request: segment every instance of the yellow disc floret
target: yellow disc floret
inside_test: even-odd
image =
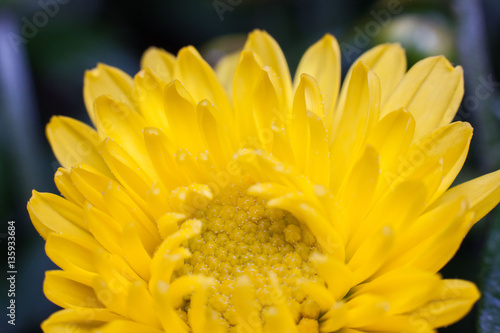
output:
[[[197,212],[196,216],[202,223],[202,232],[184,244],[192,254],[176,272],[175,278],[190,274],[201,274],[215,278],[216,282],[209,299],[209,306],[221,315],[228,326],[236,325],[236,318],[231,301],[236,279],[243,275],[247,275],[255,289],[257,306],[262,309],[261,316],[265,318],[266,308],[273,306],[273,289],[270,279],[270,273],[278,279],[280,289],[297,323],[302,322],[306,319],[317,319],[319,315],[319,306],[306,295],[300,286],[300,280],[306,279],[311,281],[323,283],[309,257],[314,252],[321,252],[314,237],[307,227],[286,211],[268,207],[265,200],[247,195],[245,186],[231,185],[222,195],[215,197],[205,209]],[[190,305],[187,301],[182,311],[188,312]]]

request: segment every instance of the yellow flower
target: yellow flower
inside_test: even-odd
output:
[[[277,43],[264,31],[252,31],[241,53],[224,58],[213,71],[192,46],[182,48],[176,56],[152,47],[142,57],[141,70],[133,79],[116,68],[100,64],[85,75],[84,100],[95,129],[68,117],[53,117],[46,129],[48,138],[62,167],[55,173],[55,182],[62,196],[35,192],[27,205],[34,226],[46,240],[46,254],[63,270],[47,271],[43,290],[48,299],[62,307],[41,325],[45,332],[189,332],[432,332],[457,321],[467,313],[480,296],[476,286],[468,281],[442,279],[438,272],[455,253],[468,230],[500,201],[500,172],[495,172],[449,189],[466,157],[472,133],[470,124],[452,121],[463,95],[463,69],[452,66],[443,56],[424,59],[407,72],[404,50],[397,44],[380,45],[362,55],[349,71],[340,89],[340,52],[335,38],[327,34],[305,52],[292,83],[287,63]]]

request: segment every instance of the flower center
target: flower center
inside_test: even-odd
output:
[[[301,279],[323,282],[309,258],[313,252],[320,252],[314,236],[305,225],[299,222],[292,214],[280,209],[267,207],[265,200],[247,195],[246,187],[233,185],[221,195],[214,198],[205,209],[197,212],[196,217],[202,221],[202,232],[183,245],[193,253],[176,272],[174,278],[190,274],[201,274],[215,278],[216,283],[209,299],[209,305],[230,325],[236,325],[236,317],[231,301],[236,279],[245,274],[251,281],[256,294],[256,301],[264,316],[267,308],[273,306],[274,291],[271,283],[270,272],[276,276],[282,293],[297,323],[303,319],[318,319],[320,307],[307,296],[297,283]],[[181,311],[185,314],[189,311],[189,301]]]

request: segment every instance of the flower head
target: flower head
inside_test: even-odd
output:
[[[62,307],[41,325],[47,333],[70,328],[77,332],[345,332],[433,332],[436,328],[454,323],[466,314],[480,296],[476,286],[468,281],[442,279],[438,272],[451,258],[470,228],[500,201],[500,172],[495,172],[449,189],[467,156],[472,130],[470,124],[452,121],[463,95],[462,68],[453,66],[443,57],[425,58],[406,72],[405,54],[399,45],[385,44],[368,51],[353,65],[340,89],[340,52],[335,38],[327,34],[305,52],[292,82],[285,58],[277,43],[264,31],[251,32],[242,52],[222,59],[214,72],[193,47],[184,47],[176,56],[152,47],[142,57],[141,71],[133,78],[113,67],[101,65],[85,74],[84,99],[95,129],[68,117],[52,117],[46,134],[62,167],[55,173],[55,182],[62,196],[35,192],[27,205],[34,226],[46,241],[46,254],[63,270],[47,271],[43,290],[50,301]]]

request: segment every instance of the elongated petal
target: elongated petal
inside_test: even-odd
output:
[[[389,252],[394,242],[394,236],[393,231],[390,227],[386,226],[381,229],[382,230],[377,231],[361,245],[348,262],[348,268],[352,271],[353,275],[352,284],[357,284],[362,282],[376,272],[378,268],[382,265],[389,254]]]
[[[106,206],[103,199],[103,193],[106,188],[115,181],[107,177],[95,169],[84,164],[82,164],[72,168],[69,175],[72,182],[77,189],[87,201],[101,210],[106,211]]]
[[[133,82],[132,78],[122,71],[116,68],[102,64],[98,64],[96,68],[90,70],[85,73],[84,84],[84,99],[86,108],[91,120],[96,124],[96,117],[94,105],[98,97],[106,95],[111,96],[128,107],[133,108],[135,104],[132,95]]]
[[[382,317],[387,314],[390,304],[381,297],[369,294],[365,294],[360,296],[352,298],[346,305],[348,312],[348,319],[346,325],[348,327],[354,327],[352,328],[367,326],[372,322],[378,320]]]
[[[245,328],[250,328],[254,333],[262,332],[262,323],[259,314],[260,309],[256,307],[255,301],[255,292],[250,279],[245,275],[240,277],[236,280],[236,284],[233,296],[234,300],[234,305],[237,315],[238,327]]]
[[[476,286],[472,283],[468,281],[458,280],[443,280],[440,287],[439,296],[434,299],[414,312],[416,317],[422,318],[428,321],[432,327],[436,328],[446,326],[462,318],[465,314],[469,312],[474,303],[479,299],[480,294]]]
[[[170,139],[176,143],[178,148],[185,148],[196,155],[201,147],[201,140],[197,126],[196,102],[191,96],[180,81],[174,80],[165,88],[164,97],[164,102],[168,126],[168,132],[171,136]]]
[[[390,113],[385,116],[377,123],[368,139],[367,144],[371,145],[380,155],[381,172],[395,172],[399,162],[398,158],[406,152],[412,142],[415,129],[415,121],[411,113],[404,109],[401,109]],[[381,176],[386,179],[385,175]]]
[[[232,94],[233,80],[236,68],[238,64],[240,56],[240,52],[235,52],[230,54],[229,54],[220,59],[215,68],[215,71],[219,79],[227,93],[228,97],[232,98]]]
[[[412,311],[428,302],[430,299],[438,294],[438,288],[440,285],[440,277],[436,274],[427,272],[412,268],[407,267],[396,270],[381,276],[365,284],[353,288],[353,297],[367,293],[377,295],[387,300],[390,303],[389,314],[400,314]]]
[[[154,126],[165,129],[169,128],[164,105],[164,94],[163,92],[167,84],[161,80],[159,76],[155,75],[151,69],[148,67],[138,73],[134,78],[135,86],[134,91],[140,113],[149,126]]]
[[[320,255],[316,253],[311,256],[311,259],[318,269],[318,273],[326,282],[329,290],[335,300],[339,300],[347,294],[352,285],[352,272],[344,263],[329,256]]]
[[[89,326],[98,328],[109,322],[117,320],[124,320],[125,318],[107,309],[95,308],[91,309],[67,309],[58,311],[51,315],[47,320],[42,323],[42,330],[45,332],[63,332],[70,330],[73,332],[84,333],[88,333]]]
[[[171,81],[173,77],[174,68],[175,60],[175,56],[168,52],[162,49],[154,47],[151,47],[145,51],[142,57],[141,62],[141,68],[145,69],[149,68],[153,73],[167,83]]]
[[[27,206],[30,217],[35,227],[42,237],[46,239],[50,232],[56,232],[60,234],[65,234],[88,240],[90,235],[87,231],[88,228],[79,214],[80,210],[77,206],[58,196],[48,193],[40,193],[33,190],[33,195]]]
[[[314,114],[310,114],[308,117],[310,132],[310,144],[308,160],[308,164],[306,167],[306,173],[313,184],[319,184],[327,188],[329,187],[330,179],[329,175],[330,167],[330,153],[328,145],[328,139],[326,130],[323,123],[320,118]]]
[[[384,104],[381,115],[383,116],[394,110],[404,107],[411,112],[416,121],[415,139],[418,139],[436,128],[446,125],[452,120],[457,110],[464,93],[463,82],[463,69],[459,66],[454,68],[443,56],[426,58],[414,65],[408,72]]]
[[[47,137],[58,160],[62,166],[68,169],[80,163],[85,163],[99,170],[110,177],[111,174],[109,170],[99,154],[98,145],[102,142],[97,132],[85,124],[73,119],[59,116],[60,117],[52,117],[46,129]]]
[[[380,101],[380,83],[374,72],[370,70],[367,66],[360,62],[354,68],[350,83],[345,105],[342,109],[338,109],[337,113],[342,114],[339,117],[338,122],[333,124],[330,135],[332,162],[331,167],[331,186],[333,191],[337,191],[343,179],[347,176],[350,169],[357,160],[363,148],[368,136],[374,125],[378,121]]]
[[[212,68],[204,61],[194,47],[185,47],[179,51],[174,69],[174,78],[179,80],[191,94],[196,102],[206,99],[214,103],[214,104],[224,118],[229,120],[233,118],[231,106],[224,88],[218,79]]]
[[[272,130],[274,126],[283,127],[282,106],[282,87],[279,78],[272,68],[267,66],[262,69],[258,83],[256,84],[254,93],[252,97],[253,103],[253,120],[255,123],[256,135],[258,139],[257,147],[253,141],[249,140],[247,147],[254,148],[263,148],[268,151],[272,151],[273,141]]]
[[[73,183],[70,177],[70,173],[66,169],[62,168],[58,168],[54,176],[54,181],[57,187],[60,192],[65,198],[78,205],[82,206],[85,200],[84,196],[81,194]]]
[[[473,223],[477,222],[500,202],[500,171],[496,171],[456,186],[444,193],[428,210],[432,209],[447,202],[455,200],[459,197],[463,197],[467,199],[470,204],[470,208],[474,213]]]
[[[243,50],[246,51],[251,51],[255,53],[261,61],[263,66],[270,66],[277,74],[283,88],[283,94],[286,106],[289,107],[292,100],[291,78],[287,63],[282,51],[278,44],[267,32],[259,30],[254,30],[249,36]]]
[[[388,97],[393,91],[403,77],[406,71],[406,59],[404,49],[403,50],[399,44],[382,44],[370,49],[353,62],[353,66],[349,70],[344,80],[338,101],[337,112],[343,108],[347,94],[348,86],[350,85],[353,69],[358,62],[362,62],[368,67],[374,71],[381,82],[381,102],[384,103]]]
[[[50,301],[64,308],[101,308],[104,306],[98,300],[94,290],[90,287],[75,281],[74,276],[78,274],[62,271],[47,271],[45,275],[44,287],[44,293]]]
[[[108,97],[104,96],[97,99],[96,104],[96,114],[98,120],[96,126],[103,139],[107,137],[115,141],[130,154],[140,163],[142,169],[146,171],[150,177],[156,177],[156,175],[147,154],[143,139],[142,131],[146,127],[144,119],[135,111],[131,109],[126,105],[119,102]]]
[[[262,65],[253,52],[247,51],[242,52],[237,66],[235,72],[233,84],[233,99],[235,111],[235,121],[238,128],[236,135],[239,141],[238,147],[243,147],[248,146],[249,139],[255,136],[256,131],[253,119],[252,100],[254,92],[262,72]]]
[[[93,279],[96,277],[96,268],[94,264],[94,254],[92,253],[105,250],[95,241],[83,240],[82,239],[66,235],[61,235],[56,233],[52,233],[48,235],[45,248],[47,255],[54,263],[67,272],[71,272],[75,273],[73,277],[75,281],[91,287]]]
[[[131,284],[128,290],[127,303],[127,311],[131,319],[132,319],[136,322],[144,324],[151,327],[150,329],[154,328],[157,330],[161,329],[161,324],[159,319],[159,315],[154,309],[154,301],[152,296],[149,292],[147,284],[141,281]]]
[[[337,40],[331,34],[326,34],[323,38],[311,46],[304,54],[299,64],[295,76],[294,81],[295,89],[299,85],[299,81],[304,73],[309,75],[317,80],[325,104],[324,111],[328,117],[332,117],[334,108],[336,104],[339,91],[341,70],[340,63],[340,51]]]

